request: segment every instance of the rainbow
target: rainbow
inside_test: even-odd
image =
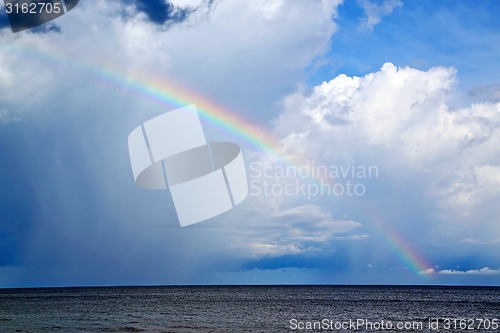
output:
[[[147,78],[138,80],[123,77],[106,70],[106,79],[115,85],[126,89],[142,97],[145,97],[156,102],[176,108],[192,104],[195,104],[200,115],[207,120],[230,133],[240,137],[257,148],[262,149],[268,152],[275,152],[279,150],[279,142],[264,129],[253,124],[235,113],[225,109],[202,95],[192,92],[176,84],[163,80]]]
[[[417,274],[424,276],[430,276],[428,269],[433,267],[432,265],[410,245],[408,241],[401,236],[401,234],[397,233],[395,230],[386,228],[380,226],[380,224],[376,224],[376,227],[384,234],[388,244],[390,246],[400,259],[411,271]]]
[[[273,155],[288,164],[297,164],[297,157],[285,156],[279,141],[264,129],[253,124],[235,113],[228,110],[196,92],[191,91],[174,83],[161,79],[131,77],[105,67],[82,62],[77,62],[61,56],[38,51],[34,52],[30,49],[8,47],[3,49],[12,52],[19,56],[48,63],[52,65],[64,65],[85,73],[90,73],[96,78],[104,83],[129,91],[138,96],[171,108],[175,108],[195,104],[202,117],[219,127],[241,138],[255,147]],[[428,275],[425,271],[432,267],[425,259],[414,250],[402,236],[395,231],[386,228],[374,221],[373,225],[383,237],[404,264],[412,271],[422,276]]]
[[[175,83],[150,76],[142,78],[139,74],[125,75],[113,69],[82,62],[69,61],[69,57],[23,48],[17,47],[16,48],[8,47],[4,49],[14,52],[17,56],[27,57],[31,60],[37,60],[49,65],[64,66],[85,73],[89,73],[104,84],[127,90],[140,97],[170,108],[177,108],[192,104],[195,104],[200,115],[213,124],[241,138],[255,147],[270,153],[275,154],[281,150],[279,142],[263,128],[255,125],[243,117],[218,105],[214,102],[200,94],[191,91]],[[60,50],[60,55],[64,53]]]

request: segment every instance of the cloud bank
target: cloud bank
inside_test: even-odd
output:
[[[417,191],[426,208],[432,215],[419,222],[422,227],[445,233],[450,237],[470,237],[470,225],[481,226],[474,233],[481,234],[485,240],[500,231],[496,218],[500,212],[494,202],[500,198],[500,150],[496,144],[500,138],[500,104],[493,102],[478,103],[467,107],[453,108],[447,105],[456,84],[456,72],[453,68],[437,67],[424,71],[407,67],[399,68],[387,62],[378,72],[368,74],[362,77],[349,77],[342,75],[314,87],[310,93],[298,92],[284,99],[285,112],[277,119],[275,131],[281,136],[284,149],[292,154],[302,154],[324,165],[348,164],[353,160],[379,166],[381,173],[380,185],[388,190],[392,186],[404,186],[408,194]]]
[[[326,247],[335,252],[341,239],[363,240],[351,249],[362,253],[364,246],[373,247],[378,243],[392,241],[374,235],[374,229],[391,229],[399,233],[412,247],[435,263],[444,263],[454,259],[444,254],[435,255],[445,249],[454,252],[455,259],[481,253],[481,249],[468,248],[461,251],[456,249],[456,244],[467,238],[475,238],[474,245],[488,246],[492,265],[498,265],[497,245],[493,240],[500,232],[497,216],[500,212],[496,203],[500,198],[500,149],[497,144],[500,138],[500,103],[486,102],[458,108],[449,106],[457,84],[455,68],[435,67],[425,71],[385,63],[379,71],[360,77],[349,77],[342,74],[307,91],[298,91],[283,99],[283,112],[274,122],[274,132],[280,138],[284,155],[294,157],[304,165],[313,161],[316,165],[333,166],[366,165],[377,166],[381,175],[375,179],[362,179],[367,193],[359,197],[340,196],[335,198],[320,196],[309,198],[283,195],[266,197],[270,212],[279,212],[286,208],[290,213],[303,210],[320,212],[329,219],[318,218],[317,214],[300,216],[301,225],[294,224],[292,217],[281,221],[282,228],[275,234],[263,233],[259,244],[280,244],[283,250],[279,253],[297,254],[299,248],[327,252],[319,240],[309,244],[303,240],[311,238],[312,226],[321,226],[321,232],[328,240]],[[328,233],[328,225],[333,228],[338,218],[350,221],[359,229],[355,234],[337,235]],[[260,165],[262,172],[277,169],[268,167],[280,162],[261,155]],[[279,175],[275,175],[275,184],[279,185]],[[316,220],[324,220],[325,224],[317,224]],[[260,203],[257,207],[262,208],[267,205]],[[289,238],[293,229],[294,239]],[[274,246],[269,252],[276,253]],[[264,231],[266,226],[258,224]]]

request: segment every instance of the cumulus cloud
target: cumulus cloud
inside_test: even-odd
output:
[[[320,165],[348,165],[355,161],[360,164],[379,166],[380,177],[366,184],[368,193],[361,204],[352,198],[346,198],[341,202],[351,211],[366,212],[362,223],[370,224],[370,220],[378,219],[380,223],[390,223],[407,232],[418,230],[418,234],[412,234],[412,241],[427,243],[471,238],[488,239],[500,233],[497,217],[500,213],[497,203],[500,198],[500,149],[497,143],[500,139],[500,103],[485,102],[459,108],[451,108],[448,103],[456,85],[456,72],[454,68],[436,67],[423,71],[408,67],[399,68],[387,62],[379,71],[360,77],[338,76],[313,88],[310,92],[299,91],[283,99],[284,112],[275,120],[275,134],[281,138],[282,146],[287,155],[314,161]],[[386,196],[398,199],[384,210]],[[330,207],[333,214],[341,210],[337,207]],[[410,202],[409,208],[402,208]]]
[[[397,230],[404,241],[432,263],[446,262],[450,258],[430,258],[434,248],[446,248],[457,255],[456,244],[463,239],[492,239],[500,232],[496,217],[500,212],[495,202],[499,201],[498,169],[500,150],[496,144],[499,140],[500,106],[494,103],[483,103],[457,108],[449,106],[456,84],[457,71],[453,68],[435,67],[424,71],[408,67],[399,68],[391,63],[385,63],[379,71],[360,77],[349,77],[342,74],[307,91],[300,90],[282,100],[283,113],[273,121],[275,135],[280,139],[281,151],[288,161],[282,161],[266,154],[250,155],[250,186],[252,190],[268,181],[269,188],[277,190],[270,195],[250,196],[246,215],[239,210],[240,231],[229,228],[240,246],[247,249],[250,256],[271,256],[312,255],[319,252],[332,254],[346,242],[354,253],[363,253],[366,243],[372,249],[394,241],[385,230]],[[283,190],[288,186],[297,189],[296,178],[315,187],[323,178],[295,176],[293,171],[300,169],[310,171],[318,166],[346,168],[356,166],[377,166],[377,177],[357,177],[350,174],[346,177],[325,176],[329,185],[341,183],[346,179],[361,183],[366,189],[365,195],[289,195]],[[387,264],[387,253],[372,251],[370,259],[378,268]],[[434,268],[422,274],[435,274]],[[482,243],[486,245],[495,246],[492,242]]]
[[[365,13],[366,17],[362,21],[362,25],[367,28],[371,29],[380,22],[383,16],[389,15],[397,8],[403,6],[403,2],[400,0],[383,0],[380,4],[375,1],[365,0],[359,0],[358,3],[363,9]]]

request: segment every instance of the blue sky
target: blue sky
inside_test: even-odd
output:
[[[306,1],[218,1],[178,0],[169,2],[82,1],[74,10],[40,28],[15,34],[9,30],[3,7],[0,12],[0,139],[2,158],[0,178],[0,287],[104,285],[187,284],[271,284],[294,283],[351,284],[447,284],[500,285],[500,153],[498,142],[500,138],[500,26],[498,1]],[[145,83],[150,77],[181,85],[196,95],[201,95],[265,130],[280,142],[282,153],[297,157],[291,169],[310,163],[332,170],[375,167],[378,173],[369,177],[326,177],[330,184],[358,183],[359,194],[304,194],[299,190],[301,183],[314,190],[322,180],[283,174],[288,162],[273,157],[244,139],[203,119],[207,138],[232,141],[242,146],[252,191],[243,203],[227,213],[190,227],[180,228],[169,191],[146,191],[135,186],[128,157],[127,137],[135,127],[175,106],[155,103],[105,79],[106,70]],[[280,190],[288,184],[293,193],[264,193],[265,184]]]
[[[339,18],[337,22],[340,26],[339,32],[333,36],[332,50],[326,55],[336,64],[328,75],[344,73],[351,75],[362,75],[378,69],[383,62],[391,62],[401,66],[409,66],[420,69],[427,69],[433,66],[453,66],[460,71],[459,79],[466,88],[476,85],[496,84],[495,76],[490,74],[499,70],[498,65],[494,60],[498,52],[497,40],[500,23],[494,17],[500,10],[499,2],[493,1],[483,1],[479,4],[465,1],[425,1],[404,1],[404,5],[396,7],[391,14],[383,17],[383,21],[370,29],[360,26],[360,19],[364,14],[359,1],[346,2],[339,9]],[[321,80],[328,80],[328,77],[321,77]],[[487,51],[485,46],[491,43]]]

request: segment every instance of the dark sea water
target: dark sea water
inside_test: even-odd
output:
[[[113,287],[89,288],[0,289],[0,333],[21,332],[205,332],[379,332],[454,332],[461,331],[490,332],[500,332],[500,287],[407,287],[385,286],[234,286],[218,287]],[[397,329],[398,322],[404,329]]]

